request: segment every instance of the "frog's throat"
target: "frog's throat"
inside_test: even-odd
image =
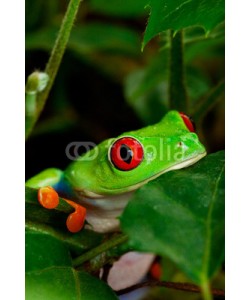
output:
[[[136,190],[150,181],[169,171],[185,168],[190,166],[194,164],[202,158],[207,155],[206,151],[194,157],[184,161],[158,173],[150,177],[149,178],[134,185],[129,187],[125,187],[121,189],[120,188],[116,189],[115,188],[109,191],[113,191],[112,192],[112,195],[115,191],[115,194],[131,192]],[[90,198],[102,198],[107,197],[109,193],[108,192],[103,195],[87,190],[82,191],[78,190],[75,190],[78,195],[80,196],[84,196]]]

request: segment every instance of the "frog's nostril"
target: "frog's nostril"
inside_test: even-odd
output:
[[[180,147],[184,146],[183,145],[183,142],[179,141],[181,142],[178,142],[177,146]]]

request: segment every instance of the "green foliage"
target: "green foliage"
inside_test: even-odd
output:
[[[26,233],[26,299],[59,299],[66,300],[70,299],[95,300],[100,298],[103,299],[118,299],[114,293],[106,284],[85,272],[81,271],[76,271],[72,266],[72,262],[68,248],[60,241],[52,236],[45,233],[38,232],[32,229],[28,229]]]
[[[188,27],[196,25],[204,28],[207,33],[219,23],[223,22],[225,14],[225,7],[224,0],[186,0],[188,1],[180,0],[160,0],[158,1],[150,1],[151,12],[147,27],[145,33],[144,37],[143,46],[147,44],[154,36],[168,29],[172,29],[175,31]]]
[[[83,230],[73,235],[66,230],[66,220],[69,214],[73,212],[73,208],[63,200],[61,198],[57,208],[53,210],[49,210],[42,208],[37,199],[37,190],[27,187],[25,189],[25,201],[26,223],[26,227],[36,233],[52,239],[57,240],[64,244],[72,253],[76,254],[80,254],[88,250],[93,248],[98,245],[103,241],[103,235],[97,233],[89,230]]]
[[[49,167],[65,168],[68,163],[64,153],[65,145],[73,140],[92,140],[97,142],[109,137],[156,122],[170,109],[183,107],[195,120],[199,137],[206,146],[209,155],[192,167],[167,173],[138,190],[121,217],[122,228],[131,240],[126,244],[126,235],[99,234],[86,229],[74,235],[68,232],[65,225],[67,217],[73,210],[62,198],[56,210],[47,210],[41,207],[37,200],[37,190],[26,187],[26,299],[118,299],[113,291],[104,283],[91,275],[129,250],[149,251],[161,256],[164,279],[183,282],[190,280],[201,286],[204,300],[211,299],[209,284],[213,287],[223,287],[223,283],[218,285],[214,275],[222,276],[220,271],[224,258],[224,153],[216,151],[224,148],[224,1],[192,0],[188,1],[159,0],[120,1],[83,0],[79,9],[74,5],[63,40],[63,47],[54,46],[69,0],[35,1],[26,0],[26,50],[27,76],[35,71],[45,70],[46,61],[53,46],[59,51],[57,65],[50,64],[49,68],[54,77],[58,73],[49,96],[47,91],[41,102],[41,93],[27,97],[26,122],[31,134],[27,143],[27,177]],[[154,299],[200,299],[199,295],[188,295],[184,292],[172,291],[166,295],[162,290]],[[37,118],[43,112],[34,129],[33,115]],[[179,35],[179,44],[174,44]],[[73,21],[78,10],[77,20]]]
[[[36,299],[40,300],[47,299],[55,299],[66,300],[70,299],[75,300],[93,300],[100,299],[109,300],[118,299],[112,290],[106,284],[85,272],[81,271],[76,271],[69,267],[65,267],[57,266],[44,270],[40,270],[28,273],[26,276],[26,300]]]
[[[167,173],[156,180],[142,187],[134,196],[121,217],[122,228],[129,236],[131,245],[137,250],[156,253],[161,255],[170,257],[194,282],[201,285],[203,281],[211,278],[219,268],[224,258],[224,184],[224,152],[217,152],[206,157],[202,161],[187,169],[180,170]]]

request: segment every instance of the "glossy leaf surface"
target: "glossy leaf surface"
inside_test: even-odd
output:
[[[131,243],[137,250],[156,253],[160,255],[169,257],[173,261],[197,284],[202,284],[204,281],[213,276],[220,266],[224,258],[224,152],[218,152],[208,156],[189,168],[176,171],[172,171],[165,174],[141,188],[136,194],[125,210],[121,218],[122,227],[125,233],[129,235]]]
[[[113,291],[103,282],[85,272],[75,270],[72,266],[72,262],[69,250],[63,241],[61,241],[52,235],[46,234],[33,229],[28,228],[26,232],[26,249],[25,253],[26,257],[26,299],[52,299],[69,300],[76,299],[80,300],[109,299],[117,299],[117,298]]]
[[[55,266],[53,267],[38,271],[30,272],[26,274],[26,300],[35,299],[40,300],[49,299],[54,300],[58,299],[63,300],[88,300],[105,299],[109,300],[118,299],[115,294],[105,283],[90,275],[84,272],[79,272],[70,267]]]
[[[162,32],[168,29],[172,29],[175,31],[188,27],[193,26],[202,26],[207,33],[212,29],[218,24],[224,20],[225,12],[224,4],[224,0],[160,0],[158,1],[150,1],[151,11],[147,27],[145,33],[144,37],[143,46],[145,46],[153,37]]]

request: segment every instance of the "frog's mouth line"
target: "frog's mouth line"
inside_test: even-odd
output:
[[[115,192],[115,194],[119,194],[120,193],[122,194],[134,191],[150,181],[169,171],[176,170],[188,167],[192,165],[201,159],[207,154],[206,151],[194,157],[173,166],[154,175],[149,178],[134,185],[130,187],[126,187],[122,188],[112,189],[112,192]],[[91,198],[99,198],[101,201],[101,198],[106,198],[110,195],[108,193],[104,195],[102,195],[86,190],[84,192],[80,191],[76,191],[79,195]],[[126,191],[123,190],[126,189]]]

